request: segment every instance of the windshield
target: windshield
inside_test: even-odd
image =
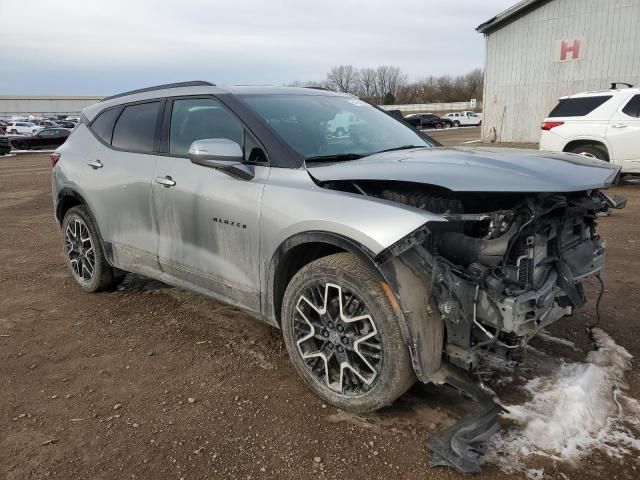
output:
[[[317,95],[243,95],[243,100],[265,121],[269,124],[284,141],[307,160],[347,160],[359,158],[383,151],[406,148],[431,146],[426,140],[413,130],[394,119],[387,114],[362,101],[352,97]]]

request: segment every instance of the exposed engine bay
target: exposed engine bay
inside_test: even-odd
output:
[[[597,216],[611,207],[611,200],[598,190],[564,193],[455,193],[444,188],[399,182],[338,182],[328,187],[358,193],[408,205],[441,215],[447,222],[430,222],[404,242],[398,242],[394,255],[418,242],[430,268],[430,293],[445,325],[444,356],[452,364],[467,369],[476,368],[481,359],[510,361],[514,350],[525,345],[541,329],[567,315],[586,302],[581,280],[602,270],[604,257],[604,246],[596,230]]]
[[[506,411],[481,384],[476,384],[466,372],[477,372],[480,364],[511,366],[528,341],[546,326],[568,315],[586,302],[582,280],[591,275],[598,275],[603,268],[604,246],[596,230],[598,216],[607,213],[610,208],[624,208],[625,200],[609,198],[599,190],[559,193],[453,192],[444,188],[405,182],[367,182],[337,182],[325,184],[325,188],[332,188],[404,204],[439,215],[447,221],[429,222],[382,252],[376,259],[385,275],[395,286],[407,323],[407,336],[416,374],[421,381],[450,385],[476,402],[481,408],[480,412],[468,415],[456,424],[426,439],[425,444],[431,455],[430,464],[449,466],[465,473],[480,471],[479,457],[484,443],[499,430],[498,416]]]

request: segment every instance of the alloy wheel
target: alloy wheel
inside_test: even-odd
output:
[[[299,297],[296,304],[293,326],[297,347],[309,372],[320,383],[337,393],[348,395],[359,395],[368,391],[372,388],[382,369],[383,351],[380,335],[373,319],[364,303],[354,292],[343,290],[340,286],[332,283],[321,284],[315,283],[308,286]]]
[[[68,223],[65,232],[65,238],[66,254],[74,276],[82,283],[88,283],[92,280],[95,270],[96,260],[94,244],[87,226],[80,218],[74,216]]]

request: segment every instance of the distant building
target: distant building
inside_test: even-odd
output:
[[[540,124],[556,103],[560,96],[586,91],[608,89],[611,82],[625,82],[640,86],[640,0],[524,0],[477,27],[477,31],[485,35],[486,41],[482,136],[486,140],[495,139],[506,142],[538,142],[540,135]]]
[[[82,110],[85,107],[100,101],[103,97],[93,96],[28,96],[16,95],[14,96],[0,96],[0,119],[27,118],[30,116],[35,117],[55,117],[65,115],[78,115]]]

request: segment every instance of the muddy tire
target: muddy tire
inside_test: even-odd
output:
[[[365,263],[350,253],[340,253],[313,261],[298,271],[287,287],[283,300],[282,327],[285,343],[292,362],[298,373],[319,397],[341,409],[353,412],[373,411],[390,404],[410,388],[416,379],[408,350],[403,339],[396,315],[379,279]]]
[[[62,223],[63,247],[66,263],[73,278],[82,289],[88,292],[95,292],[113,289],[121,278],[114,276],[114,269],[108,263],[105,258],[100,236],[96,225],[86,206],[77,206],[70,209],[65,215]]]

